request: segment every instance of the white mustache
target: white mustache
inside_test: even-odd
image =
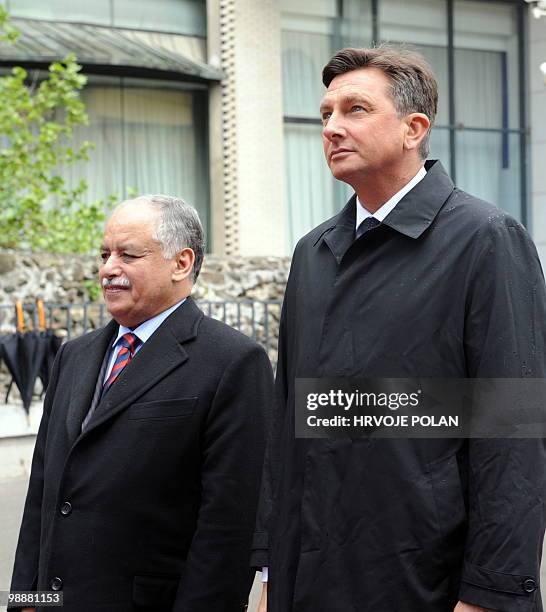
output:
[[[115,286],[129,288],[131,284],[128,278],[124,277],[116,277],[112,278],[102,278],[102,288],[106,288],[110,286]]]

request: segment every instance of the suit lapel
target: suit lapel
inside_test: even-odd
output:
[[[123,411],[173,370],[178,367],[187,360],[188,356],[183,344],[190,341],[196,337],[199,324],[202,318],[203,314],[190,297],[185,302],[165,320],[138,352],[130,363],[124,369],[110,389],[103,396],[82,436],[84,436],[104,422]]]
[[[79,362],[74,369],[74,373],[69,401],[69,408],[66,421],[67,430],[70,441],[74,441],[80,433],[83,420],[90,408],[100,371],[106,354],[116,334],[118,325],[115,321],[111,321],[108,325],[90,338],[88,343],[83,345]]]

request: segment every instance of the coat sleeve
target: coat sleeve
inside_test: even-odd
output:
[[[252,544],[251,566],[260,570],[269,564],[269,540],[270,526],[274,509],[274,494],[276,486],[276,467],[278,463],[278,456],[280,447],[281,423],[281,416],[285,411],[287,392],[287,386],[286,369],[287,365],[286,354],[286,315],[287,303],[285,298],[283,303],[279,328],[278,355],[275,386],[275,399],[273,412],[267,430],[267,443],[261,481],[260,493],[255,531]]]
[[[251,544],[265,444],[265,421],[273,395],[273,375],[268,356],[259,345],[250,345],[238,353],[223,373],[212,403],[202,440],[201,502],[195,533],[190,547],[183,576],[172,612],[242,612],[245,608],[254,575],[249,563]]]
[[[12,577],[11,591],[35,591],[37,586],[40,549],[41,525],[41,515],[44,475],[44,456],[49,420],[59,377],[59,373],[62,356],[65,344],[59,350],[54,363],[51,380],[45,396],[43,413],[36,441],[33,455],[29,485],[25,503],[23,517],[18,540]],[[18,605],[7,609],[18,609]]]
[[[509,610],[513,612],[530,612],[540,609],[539,568],[544,532],[544,515],[546,454],[544,439],[482,439],[469,439],[469,524],[460,592],[460,600],[494,610]],[[479,250],[469,275],[470,283],[466,308],[465,349],[469,378],[545,378],[546,296],[543,277],[536,249],[524,228],[508,217],[502,217],[489,225],[479,241]]]

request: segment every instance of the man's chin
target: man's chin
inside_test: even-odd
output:
[[[112,295],[112,294],[104,296],[106,307],[110,315],[117,323],[126,327],[131,327],[130,322],[131,324],[133,318],[130,313],[130,309],[127,304],[124,305],[118,297],[119,294]]]
[[[352,180],[360,174],[363,171],[358,169],[352,168],[348,166],[344,166],[341,163],[337,165],[333,162],[330,166],[331,172],[334,178],[340,181],[351,184]]]
[[[134,318],[125,314],[116,313],[110,312],[110,314],[115,321],[117,323],[121,326],[126,327],[130,329],[134,329],[140,325],[143,321]]]

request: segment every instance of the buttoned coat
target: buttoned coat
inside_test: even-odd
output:
[[[294,387],[296,378],[345,377],[378,378],[516,378],[545,376],[546,295],[537,252],[525,229],[505,212],[456,188],[438,162],[426,162],[427,176],[400,201],[381,225],[355,240],[355,198],[338,214],[301,239],[295,250],[282,312],[277,383],[278,406],[266,457],[253,564],[269,566],[269,612],[451,612],[459,599],[495,610],[523,612],[540,611],[539,566],[544,530],[545,447],[542,439],[351,439],[307,440],[294,438]]]
[[[65,612],[131,612],[135,610],[185,612],[243,612],[254,574],[249,570],[249,557],[264,446],[264,420],[272,395],[273,377],[266,351],[244,335],[204,315],[190,298],[170,315],[142,347],[101,400],[83,434],[80,427],[90,405],[103,360],[117,333],[117,323],[64,344],[56,361],[35,448],[30,482],[16,556],[12,590],[63,590]]]

